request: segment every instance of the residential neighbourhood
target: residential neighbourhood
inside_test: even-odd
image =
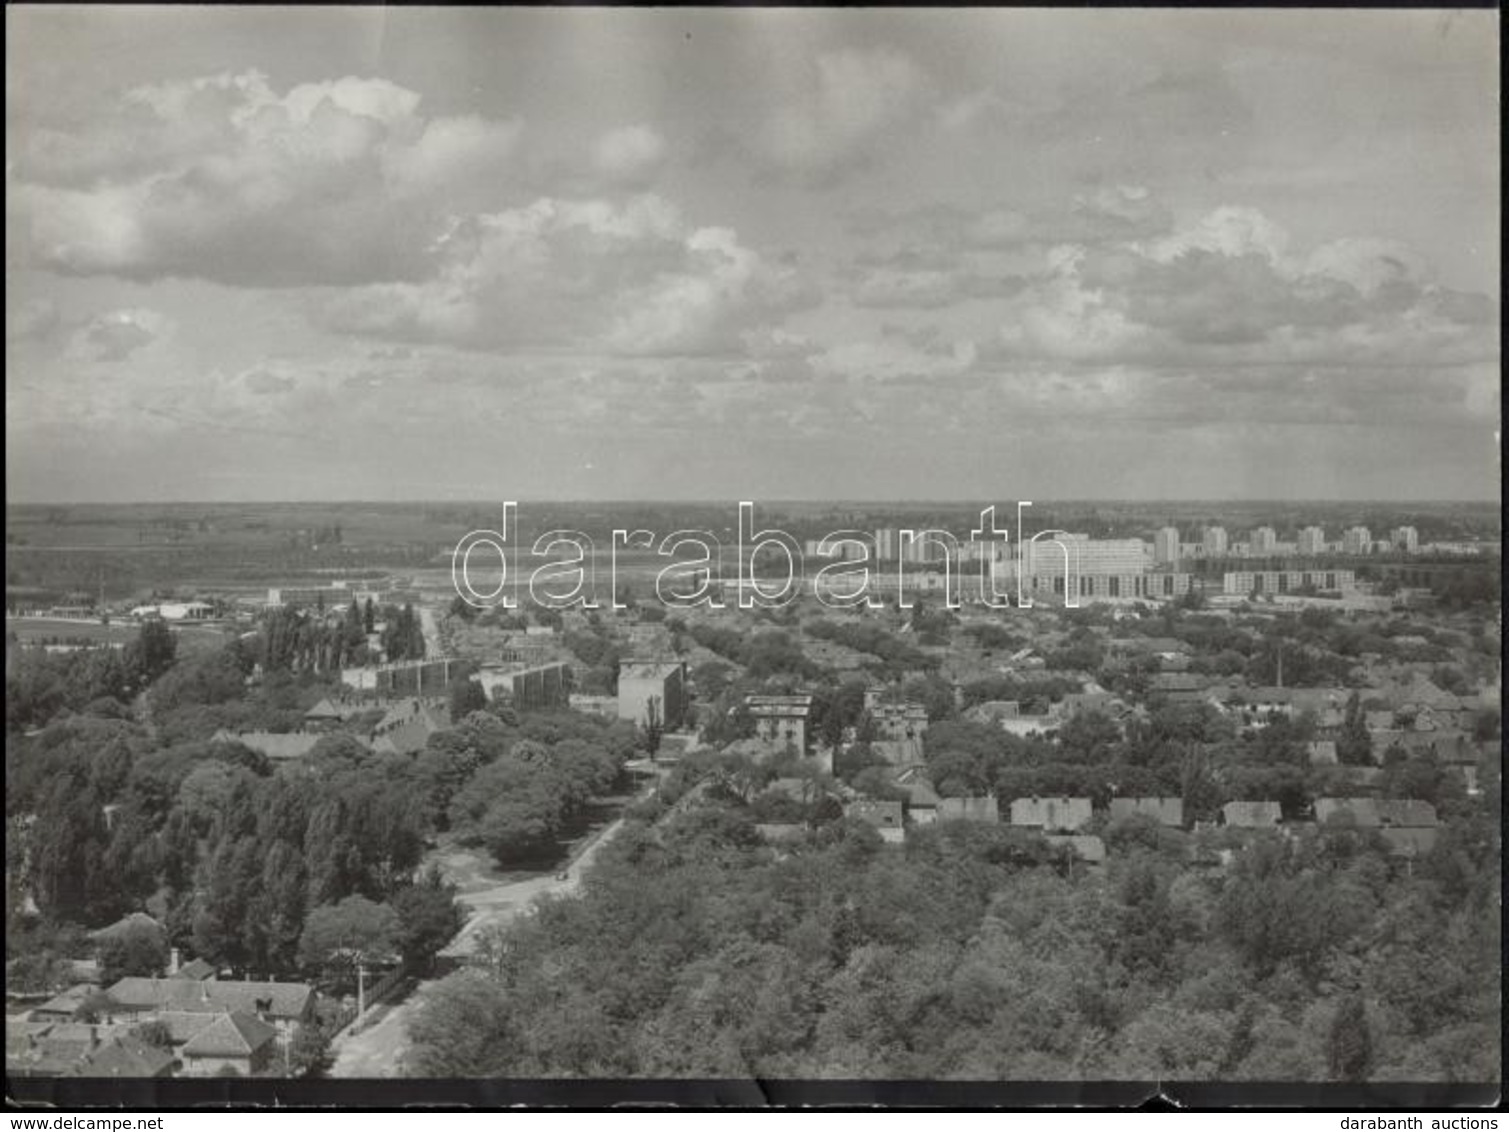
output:
[[[427,1122],[464,1107],[1074,1108],[1485,1108],[1502,1094],[1502,346],[1500,17],[1491,9],[128,5],[7,5],[6,590],[6,1064],[13,1106],[408,1104]]]

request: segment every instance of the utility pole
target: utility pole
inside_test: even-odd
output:
[[[356,1021],[359,1026],[365,1012],[365,995],[364,986],[365,972],[364,963],[359,960],[357,965],[358,981],[358,1011]]]

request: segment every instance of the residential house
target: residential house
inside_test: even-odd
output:
[[[1313,766],[1338,764],[1337,746],[1335,740],[1313,740],[1306,744],[1306,753],[1309,764]]]
[[[745,698],[745,705],[754,720],[756,731],[755,736],[773,750],[778,751],[790,746],[803,753],[807,748],[807,721],[812,701],[811,695],[750,695]]]
[[[904,782],[897,780],[897,785],[908,793],[904,805],[906,817],[914,825],[930,824],[939,818],[943,802],[929,781],[920,775],[912,775]]]
[[[1100,837],[1092,835],[1068,834],[1047,834],[1046,839],[1053,845],[1070,847],[1077,859],[1091,866],[1103,866],[1107,855],[1104,843]]]
[[[1434,806],[1418,799],[1378,799],[1366,797],[1337,798],[1323,797],[1315,800],[1314,806],[1317,822],[1323,825],[1333,821],[1351,820],[1357,827],[1377,830],[1388,845],[1392,855],[1409,858],[1428,853],[1435,847],[1439,824]]]
[[[871,703],[867,693],[866,708],[880,738],[891,740],[909,740],[918,741],[928,728],[928,716],[924,706],[917,703]]]
[[[117,1038],[91,1051],[71,1075],[92,1078],[170,1078],[178,1063],[172,1051],[143,1041],[133,1036]]]
[[[277,733],[262,731],[232,732],[222,728],[212,736],[212,743],[237,743],[262,754],[274,763],[293,761],[307,757],[323,735],[319,733],[309,732]],[[366,742],[358,738],[358,742]]]
[[[1102,691],[1086,691],[1066,694],[1060,704],[1060,715],[1071,717],[1082,712],[1097,711],[1114,714],[1119,702],[1111,692]]]
[[[405,697],[395,703],[373,729],[372,749],[377,753],[411,755],[424,751],[430,735],[450,727],[447,710],[439,700],[426,700],[415,697]]]
[[[963,716],[970,721],[996,726],[1010,734],[1021,736],[1033,734],[1048,734],[1057,730],[1061,721],[1057,714],[1037,715],[1025,715],[1021,713],[1018,701],[987,701],[968,709]]]
[[[305,728],[312,731],[329,730],[341,724],[349,713],[349,709],[344,711],[336,706],[329,698],[324,698],[304,713],[304,722]]]
[[[761,839],[767,843],[776,844],[787,843],[799,840],[804,836],[808,827],[802,823],[757,823],[755,828]]]
[[[111,1010],[111,1017],[118,1020],[145,1020],[165,1011],[205,1014],[245,1013],[259,1018],[276,1028],[280,1043],[290,1040],[296,1027],[313,1019],[316,1005],[315,991],[309,984],[208,979],[204,981],[139,977],[126,977],[107,989],[116,1007]]]
[[[851,801],[844,806],[845,816],[859,820],[875,828],[885,842],[898,844],[904,840],[905,834],[903,823],[903,803],[896,801],[863,798]]]
[[[198,981],[216,978],[218,973],[216,968],[201,958],[196,958],[189,963],[169,972],[171,978]]]
[[[1009,821],[1012,826],[1039,828],[1047,832],[1077,832],[1089,823],[1093,815],[1091,799],[1084,797],[1055,796],[1051,797],[1027,797],[1012,799],[1009,809]]]
[[[1118,797],[1111,800],[1109,810],[1111,819],[1117,820],[1139,814],[1153,818],[1161,825],[1173,828],[1183,828],[1183,800],[1179,797],[1140,796],[1136,797]]]
[[[1277,801],[1230,801],[1222,807],[1223,824],[1230,827],[1249,829],[1276,829],[1281,821],[1281,807]]]
[[[92,984],[81,983],[74,985],[31,1010],[30,1019],[40,1022],[70,1022],[78,1018],[83,1009],[84,1002],[99,989]]]
[[[231,1069],[243,1076],[251,1076],[267,1067],[271,1061],[278,1035],[277,1029],[254,1015],[239,1011],[217,1014],[183,1045],[180,1054],[186,1076],[221,1076]]]
[[[1000,822],[1000,812],[997,798],[990,795],[969,797],[954,797],[941,799],[937,812],[939,820],[963,820],[983,822],[995,824]]]

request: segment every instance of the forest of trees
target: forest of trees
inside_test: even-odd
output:
[[[412,1024],[411,1073],[427,1076],[637,1076],[940,1079],[1493,1079],[1499,1068],[1499,979],[1497,814],[1486,807],[1449,824],[1440,848],[1408,875],[1391,866],[1379,844],[1352,828],[1326,828],[1290,846],[1276,835],[1254,839],[1224,868],[1191,866],[1187,836],[1136,819],[1107,834],[1113,856],[1102,873],[1071,866],[1039,837],[1009,827],[950,822],[912,831],[903,850],[886,849],[872,829],[846,819],[821,824],[796,845],[764,846],[753,826],[754,812],[731,790],[716,785],[691,803],[642,816],[600,856],[579,899],[553,899],[487,950],[488,966],[449,977],[423,1004]]]
[[[376,753],[350,733],[331,732],[297,763],[277,767],[239,743],[210,739],[222,727],[248,726],[287,730],[298,726],[304,709],[331,691],[326,674],[273,668],[248,685],[247,677],[286,627],[299,623],[279,612],[270,617],[265,635],[177,659],[150,622],[130,648],[53,656],[29,649],[10,685],[39,729],[31,736],[7,730],[7,954],[18,989],[55,986],[64,960],[86,952],[81,931],[145,909],[166,926],[168,942],[228,969],[260,977],[317,976],[327,988],[346,988],[354,937],[372,954],[421,965],[460,928],[453,890],[420,867],[426,844],[443,829],[489,849],[502,862],[547,856],[590,797],[615,785],[624,761],[643,741],[634,727],[563,712],[472,711],[415,756]],[[111,969],[142,967],[146,946],[134,940]],[[145,687],[144,714],[134,712],[125,699]]]

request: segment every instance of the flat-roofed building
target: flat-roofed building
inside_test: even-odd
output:
[[[746,697],[745,705],[755,722],[756,737],[768,745],[780,748],[791,745],[799,752],[806,752],[807,723],[812,701],[811,695],[792,695],[751,695]]]
[[[1255,557],[1263,557],[1273,555],[1277,544],[1277,536],[1273,527],[1263,526],[1252,531],[1249,537],[1249,553]]]
[[[1392,530],[1390,534],[1390,543],[1396,549],[1409,554],[1417,553],[1419,546],[1418,531],[1412,526],[1402,526]]]
[[[1373,541],[1371,533],[1368,528],[1361,526],[1354,526],[1345,531],[1343,537],[1343,552],[1348,555],[1365,555],[1371,553],[1373,546]]]
[[[1325,553],[1327,547],[1324,529],[1318,526],[1309,526],[1300,530],[1297,541],[1297,553],[1302,556],[1313,557]]]
[[[482,666],[475,677],[491,699],[506,698],[519,710],[542,710],[569,706],[572,683],[571,667],[563,661],[529,667],[504,664]]]
[[[1179,560],[1180,552],[1180,540],[1177,528],[1171,527],[1164,527],[1155,532],[1153,542],[1153,554],[1155,562],[1162,564],[1174,564]]]
[[[685,714],[685,666],[680,662],[656,660],[625,660],[620,663],[617,694],[617,718],[641,724],[646,722],[652,701],[663,727],[667,730],[679,729]]]
[[[1296,593],[1308,589],[1327,592],[1348,592],[1356,589],[1355,572],[1350,570],[1316,570],[1260,571],[1234,571],[1223,574],[1223,593],[1230,595]]]

